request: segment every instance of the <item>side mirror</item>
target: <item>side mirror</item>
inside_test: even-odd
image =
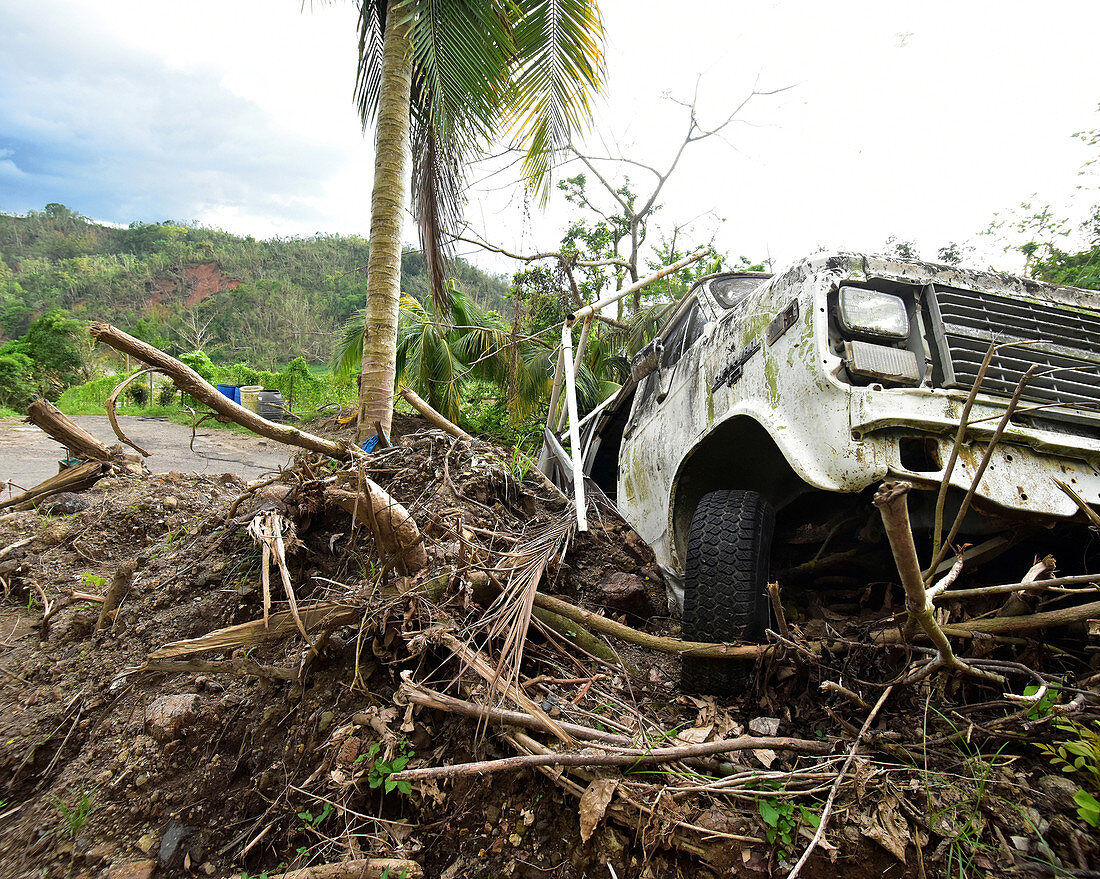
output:
[[[631,378],[635,383],[639,383],[655,370],[659,370],[663,347],[661,339],[655,339],[639,351],[631,361]]]

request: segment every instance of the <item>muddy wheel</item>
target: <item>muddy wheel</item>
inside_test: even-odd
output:
[[[754,491],[724,490],[705,494],[695,511],[688,536],[682,633],[685,640],[720,642],[736,640],[760,641],[770,621],[770,606],[766,588],[775,511]],[[681,684],[684,692],[726,694],[744,684],[747,665],[737,661],[690,658],[682,658]]]

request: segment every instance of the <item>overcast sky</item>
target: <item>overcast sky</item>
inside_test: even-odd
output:
[[[691,146],[662,198],[664,227],[687,223],[704,239],[716,229],[718,249],[782,264],[821,247],[875,251],[890,236],[916,240],[927,257],[946,242],[973,239],[994,217],[1033,197],[1079,216],[1100,194],[1078,191],[1078,170],[1091,153],[1072,133],[1100,126],[1100,54],[1095,49],[1100,7],[1096,0],[872,2],[793,0],[729,3],[682,0],[674,5],[602,0],[608,43],[609,88],[587,147],[664,167],[680,144],[688,120],[681,102],[695,96],[703,125],[718,123],[753,90],[787,90],[753,99],[721,137]],[[169,219],[200,222],[251,235],[368,234],[372,161],[370,137],[363,137],[351,99],[356,53],[355,7],[288,0],[192,0],[185,4],[129,0],[0,0],[0,211],[21,212],[58,201],[94,219],[123,223]],[[555,243],[569,211],[558,200],[543,214],[504,173],[470,189],[466,216],[474,228],[510,249],[546,249]],[[474,261],[502,272],[509,264],[469,253]],[[998,258],[985,238],[974,262]],[[651,181],[636,168],[629,175],[642,192]]]

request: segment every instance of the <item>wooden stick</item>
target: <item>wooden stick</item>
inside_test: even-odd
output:
[[[1014,617],[992,618],[970,621],[952,626],[944,627],[945,633],[954,636],[956,632],[994,634],[1035,631],[1082,622],[1100,616],[1100,601]]]
[[[471,435],[447,419],[411,389],[405,388],[399,394],[432,425],[459,439],[472,440]]]
[[[639,749],[625,749],[615,752],[593,753],[556,753],[528,755],[458,764],[452,764],[406,770],[391,774],[392,779],[409,781],[483,774],[542,766],[581,766],[585,767],[650,765],[677,762],[684,759],[749,750],[764,749],[796,751],[800,753],[821,754],[831,753],[832,743],[784,737],[741,736],[737,738],[697,744],[645,750]]]
[[[863,738],[883,705],[893,689],[893,685],[889,685],[883,692],[870,712],[854,742],[844,763],[833,784],[823,810],[814,835],[805,851],[788,874],[787,879],[796,879],[805,863],[821,840],[837,793],[854,760],[860,749]]]
[[[133,448],[147,458],[151,454],[125,436],[118,423],[116,412],[116,401],[124,389],[138,378],[156,371],[152,369],[145,369],[130,376],[116,386],[104,404],[108,420],[117,438],[123,443]]]
[[[788,622],[782,604],[780,594],[780,586],[778,581],[773,581],[768,583],[767,588],[773,611],[779,630],[779,634],[786,638],[790,635]]]
[[[941,667],[959,671],[984,680],[1004,684],[1004,677],[971,667],[956,656],[950,643],[936,619],[934,607],[925,587],[913,539],[907,508],[907,496],[912,484],[905,482],[884,482],[874,496],[873,503],[878,507],[906,596],[906,606],[908,617],[905,634],[910,635],[918,628],[930,639],[937,650],[936,658],[905,679],[909,684],[924,677]],[[934,570],[938,560],[930,566]]]
[[[424,875],[422,867],[414,861],[394,858],[371,858],[352,860],[337,864],[330,864],[307,867],[271,875],[271,879],[384,879],[423,879]]]
[[[1038,368],[1037,364],[1031,366],[1021,377],[1001,419],[988,444],[976,469],[970,486],[961,503],[948,535],[938,547],[927,570],[927,581],[931,580],[940,562],[944,559],[962,524],[969,507],[992,457],[993,452],[1011,418],[1028,383]]]
[[[108,324],[95,322],[89,330],[93,338],[127,354],[167,375],[181,391],[204,403],[216,412],[258,434],[278,442],[322,453],[338,460],[349,460],[355,455],[350,444],[333,442],[290,426],[269,421],[235,403],[202,378],[199,374],[182,362]]]
[[[131,587],[133,575],[136,569],[136,561],[129,559],[122,564],[116,571],[109,587],[102,600],[102,604],[95,628],[97,632],[103,629],[110,616],[117,608]]]
[[[449,631],[442,631],[435,637],[469,668],[489,684],[490,688],[511,699],[540,721],[543,729],[551,733],[565,744],[573,744],[573,739],[557,722],[553,720],[516,685],[505,680],[480,651],[475,651]]]
[[[402,674],[402,693],[409,702],[431,708],[457,714],[477,720],[486,720],[503,725],[542,730],[545,724],[537,718],[524,712],[507,710],[474,703],[432,690],[411,680],[411,672],[405,670]],[[629,737],[601,731],[564,721],[557,721],[562,729],[579,741],[596,741],[611,745],[628,747],[634,743]]]
[[[764,645],[740,645],[686,641],[674,638],[654,635],[637,630],[616,621],[571,604],[559,598],[536,592],[534,603],[536,607],[541,607],[585,625],[591,629],[658,652],[704,658],[721,658],[753,661],[770,649]]]

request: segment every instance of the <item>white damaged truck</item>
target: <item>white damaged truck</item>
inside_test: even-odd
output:
[[[876,545],[887,554],[869,498],[875,486],[889,478],[911,481],[910,509],[915,531],[927,542],[937,496],[967,398],[992,342],[998,346],[974,401],[965,436],[949,476],[946,521],[950,525],[1023,373],[1036,366],[981,478],[959,534],[975,544],[974,563],[1004,551],[1029,534],[1078,515],[1078,506],[1051,479],[1061,479],[1091,505],[1100,499],[1100,293],[920,262],[848,254],[814,256],[778,274],[719,274],[703,279],[680,301],[658,337],[634,358],[630,381],[580,423],[583,470],[654,550],[682,616],[683,637],[700,641],[759,640],[770,619],[767,578],[809,579],[815,589],[835,583],[860,586],[859,565]],[[722,689],[727,662],[686,659],[683,684],[699,691]],[[562,485],[570,478],[560,444],[549,468]]]

